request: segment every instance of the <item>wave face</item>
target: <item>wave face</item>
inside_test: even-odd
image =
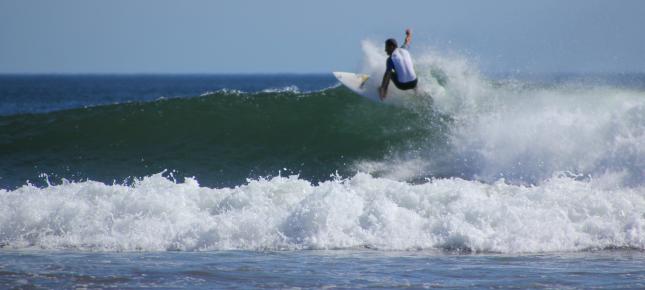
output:
[[[201,182],[212,186],[233,185],[239,184],[248,178],[276,174],[280,171],[296,172],[311,180],[327,179],[337,171],[344,174],[352,170],[348,164],[365,159],[379,159],[392,150],[401,150],[441,133],[432,126],[426,126],[418,113],[368,102],[342,88],[332,88],[320,92],[302,93],[292,89],[251,93],[232,91],[221,91],[194,98],[160,100],[152,102],[120,104],[31,115],[0,117],[0,131],[2,135],[0,157],[11,165],[0,169],[0,173],[10,185],[18,185],[40,173],[48,173],[52,179],[63,178],[75,180],[87,178],[106,182],[121,181],[130,176],[146,176],[167,169],[176,170],[181,176],[198,176]]]
[[[0,232],[0,243],[7,247],[33,247],[101,250],[328,249],[363,247],[388,250],[433,249],[512,253],[621,248],[645,250],[645,93],[642,88],[583,81],[537,83],[510,79],[495,81],[485,79],[469,61],[457,56],[445,56],[430,50],[415,56],[422,94],[433,98],[401,98],[394,106],[370,102],[340,87],[304,93],[292,88],[251,93],[223,90],[199,97],[120,104],[53,112],[0,117],[0,183]],[[385,58],[381,47],[365,41],[363,72],[379,77]],[[48,174],[43,178],[24,185],[40,173]]]

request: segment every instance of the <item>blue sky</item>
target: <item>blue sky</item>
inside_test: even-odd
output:
[[[645,0],[603,1],[598,0],[418,1],[277,0],[185,1],[149,0],[124,1],[64,0],[56,1],[0,0],[0,73],[271,73],[275,72],[316,73],[338,70],[356,70],[361,59],[361,41],[367,39],[380,42],[389,37],[402,38],[404,28],[411,27],[414,31],[414,49],[431,48],[472,58],[484,72],[645,72]]]

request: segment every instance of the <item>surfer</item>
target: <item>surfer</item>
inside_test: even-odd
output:
[[[385,45],[385,50],[389,57],[386,62],[386,69],[381,86],[379,88],[379,96],[381,100],[386,98],[390,79],[394,83],[397,88],[401,90],[405,90],[416,89],[418,81],[413,66],[412,60],[407,49],[409,46],[411,39],[411,33],[410,29],[405,29],[406,37],[403,45],[399,48],[395,39],[391,38],[386,40]]]

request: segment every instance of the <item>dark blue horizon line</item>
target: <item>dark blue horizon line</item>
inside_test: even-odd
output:
[[[206,72],[186,73],[181,72],[177,73],[169,72],[117,72],[113,73],[109,72],[80,72],[76,73],[68,72],[48,72],[44,73],[36,72],[20,72],[14,73],[4,72],[0,72],[0,76],[320,76],[331,75],[333,71],[327,72],[242,72],[228,73],[216,72],[210,73]],[[535,76],[544,75],[572,75],[577,76],[592,75],[645,75],[645,71],[639,72],[635,71],[623,72],[540,72],[521,72],[513,71],[505,72],[481,71],[485,75],[501,76],[506,75],[510,76],[515,75],[531,75]]]
[[[328,72],[309,72],[305,73],[285,72],[271,72],[249,73],[172,73],[168,72],[158,73],[96,73],[92,72],[86,73],[69,73],[65,72],[57,73],[5,73],[0,72],[0,76],[277,76],[275,75],[284,76],[313,76],[332,75],[332,71]]]

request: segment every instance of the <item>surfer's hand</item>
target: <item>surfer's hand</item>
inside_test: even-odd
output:
[[[411,41],[411,28],[410,30],[409,28],[405,30],[406,35],[403,47],[407,49],[408,48]]]

